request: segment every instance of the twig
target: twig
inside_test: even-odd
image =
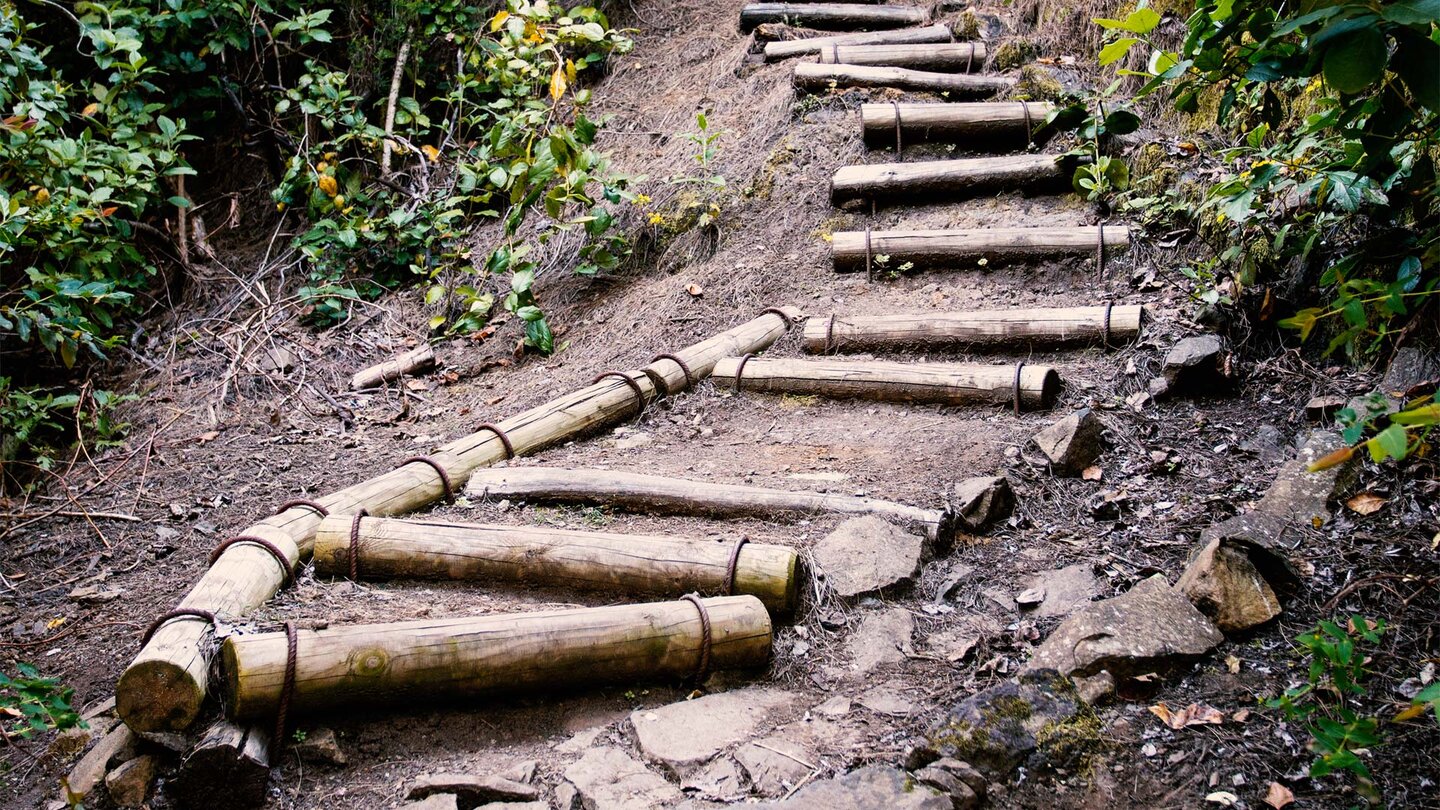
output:
[[[11,513],[3,516],[9,519],[31,519],[42,520],[49,517],[79,517],[97,519],[117,520],[133,522],[144,522],[144,519],[130,514],[98,512],[72,511],[52,511],[41,513]]]
[[[391,140],[399,93],[405,65],[408,60],[411,46],[410,41],[411,31],[407,29],[405,41],[401,45],[396,57],[387,105],[384,126],[385,137],[382,147],[380,174],[381,178],[388,178],[391,172],[391,162],[393,145]]]
[[[775,753],[792,760],[799,764],[812,770],[818,770],[817,766],[786,752],[767,745],[762,742],[755,742],[754,745],[761,748]]]

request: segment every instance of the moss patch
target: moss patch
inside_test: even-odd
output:
[[[994,62],[997,69],[1002,70],[1007,70],[1020,67],[1034,60],[1039,54],[1039,47],[1029,40],[1019,38],[1009,40],[1002,44],[996,49]]]
[[[1021,69],[1021,76],[1014,89],[1013,97],[1029,100],[1056,100],[1063,94],[1062,84],[1047,71],[1035,65],[1027,65]]]

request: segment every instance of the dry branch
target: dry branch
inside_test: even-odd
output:
[[[1101,227],[1091,226],[1059,227],[964,229],[925,231],[848,231],[831,234],[832,263],[836,272],[863,272],[867,270],[867,255],[872,271],[894,270],[908,263],[915,269],[960,267],[984,259],[989,263],[1016,262],[1048,257],[1094,255],[1102,248]],[[1128,247],[1130,230],[1124,226],[1103,226],[1103,248],[1105,254]],[[878,264],[876,257],[885,257]]]
[[[679,601],[464,618],[439,619],[297,631],[294,686],[289,710],[293,714],[331,708],[471,697],[518,691],[545,692],[562,688],[695,676],[701,667],[703,630],[700,611],[690,601]],[[228,636],[221,650],[226,711],[233,720],[251,720],[275,715],[285,679],[288,640],[284,631]],[[759,667],[769,661],[772,625],[763,604],[752,595],[704,599],[710,627],[709,666],[714,670]]]
[[[954,405],[992,403],[1013,406],[1018,398],[1018,410],[1049,409],[1060,391],[1060,377],[1054,369],[1038,365],[995,365],[806,359],[752,358],[741,367],[741,359],[733,358],[718,363],[712,376],[717,386],[733,386],[738,390],[902,402]]]
[[[411,577],[464,580],[498,580],[662,596],[698,592],[704,594],[748,594],[758,597],[772,612],[792,612],[798,592],[797,554],[783,546],[747,542],[737,550],[731,592],[724,591],[738,537],[722,542],[695,539],[582,531],[526,526],[480,525],[438,521],[362,518],[359,523],[355,571],[363,578]],[[314,558],[317,574],[345,577],[349,573],[353,518],[333,515],[323,521],[317,532]]]
[[[771,62],[791,57],[816,53],[833,45],[899,44],[906,43],[950,42],[952,38],[951,28],[943,23],[920,28],[848,34],[766,43],[764,50],[764,61]]]
[[[525,454],[629,419],[658,394],[651,375],[669,390],[678,391],[707,376],[719,358],[763,350],[781,336],[800,311],[786,308],[788,318],[772,312],[678,352],[690,370],[689,375],[674,360],[660,359],[646,367],[650,373],[629,372],[627,381],[610,375],[583,389],[499,422],[495,427],[507,437],[515,454]],[[209,661],[205,651],[208,622],[185,616],[164,623],[121,676],[116,690],[118,714],[135,730],[184,730],[196,717],[207,692]],[[238,534],[263,538],[284,555],[288,564],[283,569],[271,553],[256,543],[230,545],[181,601],[179,607],[231,618],[243,616],[275,595],[299,560],[309,555],[321,516],[307,506],[294,506],[252,525]],[[408,463],[375,478],[316,499],[331,514],[353,514],[363,509],[374,515],[391,515],[415,510],[445,497],[444,483],[437,471],[425,463]],[[430,457],[444,469],[453,485],[460,488],[474,471],[510,456],[500,432],[483,429],[442,447]]]
[[[793,80],[796,87],[810,92],[842,87],[883,88],[933,92],[972,97],[991,95],[1013,87],[1017,82],[1013,77],[932,72],[895,67],[874,67],[851,65],[831,65],[804,62],[796,65]]]
[[[773,518],[786,515],[802,517],[825,513],[880,516],[902,525],[919,527],[928,537],[948,542],[953,527],[946,513],[867,497],[745,486],[598,469],[563,469],[536,467],[511,467],[477,471],[471,478],[466,492],[476,498],[508,498],[531,501],[573,503],[615,507],[635,512],[727,518],[744,517]]]
[[[943,196],[951,198],[1011,190],[1035,190],[1067,187],[1067,167],[1051,155],[1019,155],[906,163],[892,163],[846,166],[837,170],[831,181],[831,201],[836,205],[858,200],[888,200]]]
[[[893,146],[896,142],[896,127],[898,121],[902,144],[932,141],[963,141],[968,145],[1020,149],[1047,134],[1045,119],[1054,106],[1048,102],[958,102],[954,103],[866,103],[861,108],[862,133],[865,144],[872,146]]]
[[[818,354],[909,349],[1029,348],[1104,343],[1112,346],[1126,343],[1138,336],[1143,320],[1143,307],[1139,305],[1098,306],[980,311],[928,312],[905,314],[811,317],[804,327],[804,350]]]
[[[350,387],[353,391],[377,387],[415,372],[433,367],[435,363],[435,357],[432,347],[427,343],[395,357],[356,372],[351,379]]]
[[[929,15],[926,10],[918,7],[837,3],[751,3],[742,8],[740,16],[741,32],[749,32],[759,25],[767,23],[785,23],[820,29],[838,30],[867,29],[891,29],[922,25],[928,21]]]

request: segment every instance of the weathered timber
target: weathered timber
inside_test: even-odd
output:
[[[964,197],[1010,190],[1037,190],[1068,188],[1069,168],[1054,155],[1016,155],[948,160],[842,166],[832,177],[831,198],[834,205],[860,200],[887,201],[902,198],[908,201],[917,198]]]
[[[730,560],[740,538],[718,541],[558,529],[545,527],[466,524],[433,520],[359,519],[355,570],[361,578],[418,578],[520,582],[664,596],[696,592],[715,595],[748,594],[758,597],[771,611],[788,614],[793,610],[798,592],[797,555],[791,548],[748,542],[738,549],[731,592],[725,592]],[[346,576],[350,570],[352,517],[332,516],[323,521],[317,531],[313,562],[318,574]]]
[[[836,3],[749,3],[741,9],[740,27],[743,32],[749,32],[760,24],[783,22],[817,29],[838,30],[871,30],[903,28],[925,24],[930,19],[926,9],[917,7]]]
[[[987,264],[1028,261],[1043,258],[1093,255],[1103,250],[1105,255],[1129,247],[1129,229],[1125,226],[1103,226],[1103,244],[1101,228],[1097,226],[959,229],[924,231],[845,231],[833,233],[831,242],[832,264],[836,272],[866,272],[885,272],[910,264],[912,269],[958,268],[985,259]],[[876,257],[886,257],[883,263],[876,263]]]
[[[694,381],[708,376],[715,362],[724,357],[763,350],[785,333],[791,320],[801,317],[800,310],[785,308],[788,319],[772,312],[675,353],[686,362],[690,375],[673,360],[659,359],[647,366],[649,373],[629,372],[629,382],[610,375],[585,388],[496,423],[517,454],[524,454],[629,419],[658,394],[654,380],[660,380],[668,391],[681,391]],[[116,691],[118,713],[130,727],[143,731],[183,730],[196,718],[207,691],[209,663],[204,642],[210,626],[202,618],[182,617],[164,623],[121,676]],[[180,608],[204,610],[223,617],[241,617],[273,596],[301,558],[309,556],[321,516],[308,506],[295,506],[246,528],[239,535],[262,537],[278,547],[290,564],[283,569],[262,546],[246,542],[228,547],[180,602]],[[439,474],[426,463],[410,463],[370,480],[315,499],[332,514],[354,514],[363,509],[374,515],[390,515],[412,511],[441,499],[446,494]],[[495,431],[483,429],[448,444],[429,457],[446,470],[454,487],[462,486],[474,470],[508,458],[506,445]],[[630,383],[640,388],[639,398]]]
[[[807,352],[819,354],[907,349],[925,350],[993,348],[1019,349],[1090,344],[1121,345],[1132,341],[1140,332],[1145,311],[1141,305],[1096,306],[1006,310],[900,313],[895,314],[811,317],[804,327],[804,347]]]
[[[1039,365],[998,365],[807,359],[751,358],[741,367],[741,359],[733,358],[718,363],[712,375],[717,387],[733,386],[738,390],[902,402],[956,405],[989,403],[1013,406],[1018,397],[1018,410],[1049,409],[1060,389],[1060,377],[1054,369]]]
[[[259,725],[241,725],[222,719],[210,727],[182,761],[177,772],[166,784],[166,793],[182,808],[204,808],[208,810],[236,810],[260,807],[267,801],[270,773],[269,732]]]
[[[383,362],[363,369],[353,375],[350,384],[352,390],[374,388],[420,370],[427,369],[435,365],[435,357],[432,347],[427,343]]]
[[[943,23],[924,27],[889,31],[866,32],[792,40],[769,42],[764,46],[764,61],[773,62],[792,57],[817,53],[833,45],[854,45],[950,42],[952,38],[951,28]]]
[[[832,45],[819,51],[819,63],[824,64],[840,64],[864,66],[884,66],[943,72],[972,72],[984,68],[988,52],[985,42],[972,42],[949,43]]]
[[[974,97],[992,95],[1015,86],[1017,80],[1013,77],[920,71],[896,67],[875,67],[852,65],[835,65],[804,62],[795,65],[793,83],[797,88],[811,92],[843,87],[882,88],[947,93],[953,96]]]
[[[1043,141],[1051,128],[1045,126],[1046,117],[1054,107],[1050,102],[1011,102],[901,103],[868,103],[861,106],[862,137],[870,147],[896,146],[896,126],[899,125],[901,145],[923,142],[963,142],[969,146],[1014,149],[1022,149],[1030,143]]]
[[[693,676],[700,671],[704,636],[700,611],[688,600],[462,618],[437,619],[297,631],[294,685],[289,709],[292,715],[323,709],[473,697],[528,690],[547,694],[556,688],[590,686]],[[237,721],[274,717],[285,680],[287,641],[284,631],[228,636],[221,649],[224,703],[228,716]],[[752,595],[703,599],[710,627],[709,668],[722,670],[763,666],[770,657],[772,626],[764,605]]]
[[[825,513],[857,515],[876,515],[896,523],[921,529],[928,537],[948,543],[954,523],[947,513],[866,497],[728,484],[600,469],[569,469],[534,467],[509,467],[477,471],[471,478],[466,492],[472,497],[583,504],[616,507],[635,512],[725,518],[747,517],[772,518],[779,516],[805,517]]]

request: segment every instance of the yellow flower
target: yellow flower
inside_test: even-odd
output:
[[[440,156],[440,150],[431,145],[427,144],[422,146],[421,149],[432,163],[438,163]]]
[[[338,189],[338,185],[336,180],[333,176],[327,175],[320,175],[317,180],[317,185],[321,191],[330,196],[336,196]]]
[[[651,202],[652,198],[644,194],[636,194],[632,202],[637,206],[642,206]]]
[[[659,225],[664,224],[665,218],[659,213],[651,213],[649,216],[649,223],[653,225]]]
[[[286,202],[276,202],[276,210],[279,212],[283,212],[286,207]]]
[[[36,202],[42,205],[46,204],[50,199],[50,192],[44,188],[40,188],[35,194]]]

